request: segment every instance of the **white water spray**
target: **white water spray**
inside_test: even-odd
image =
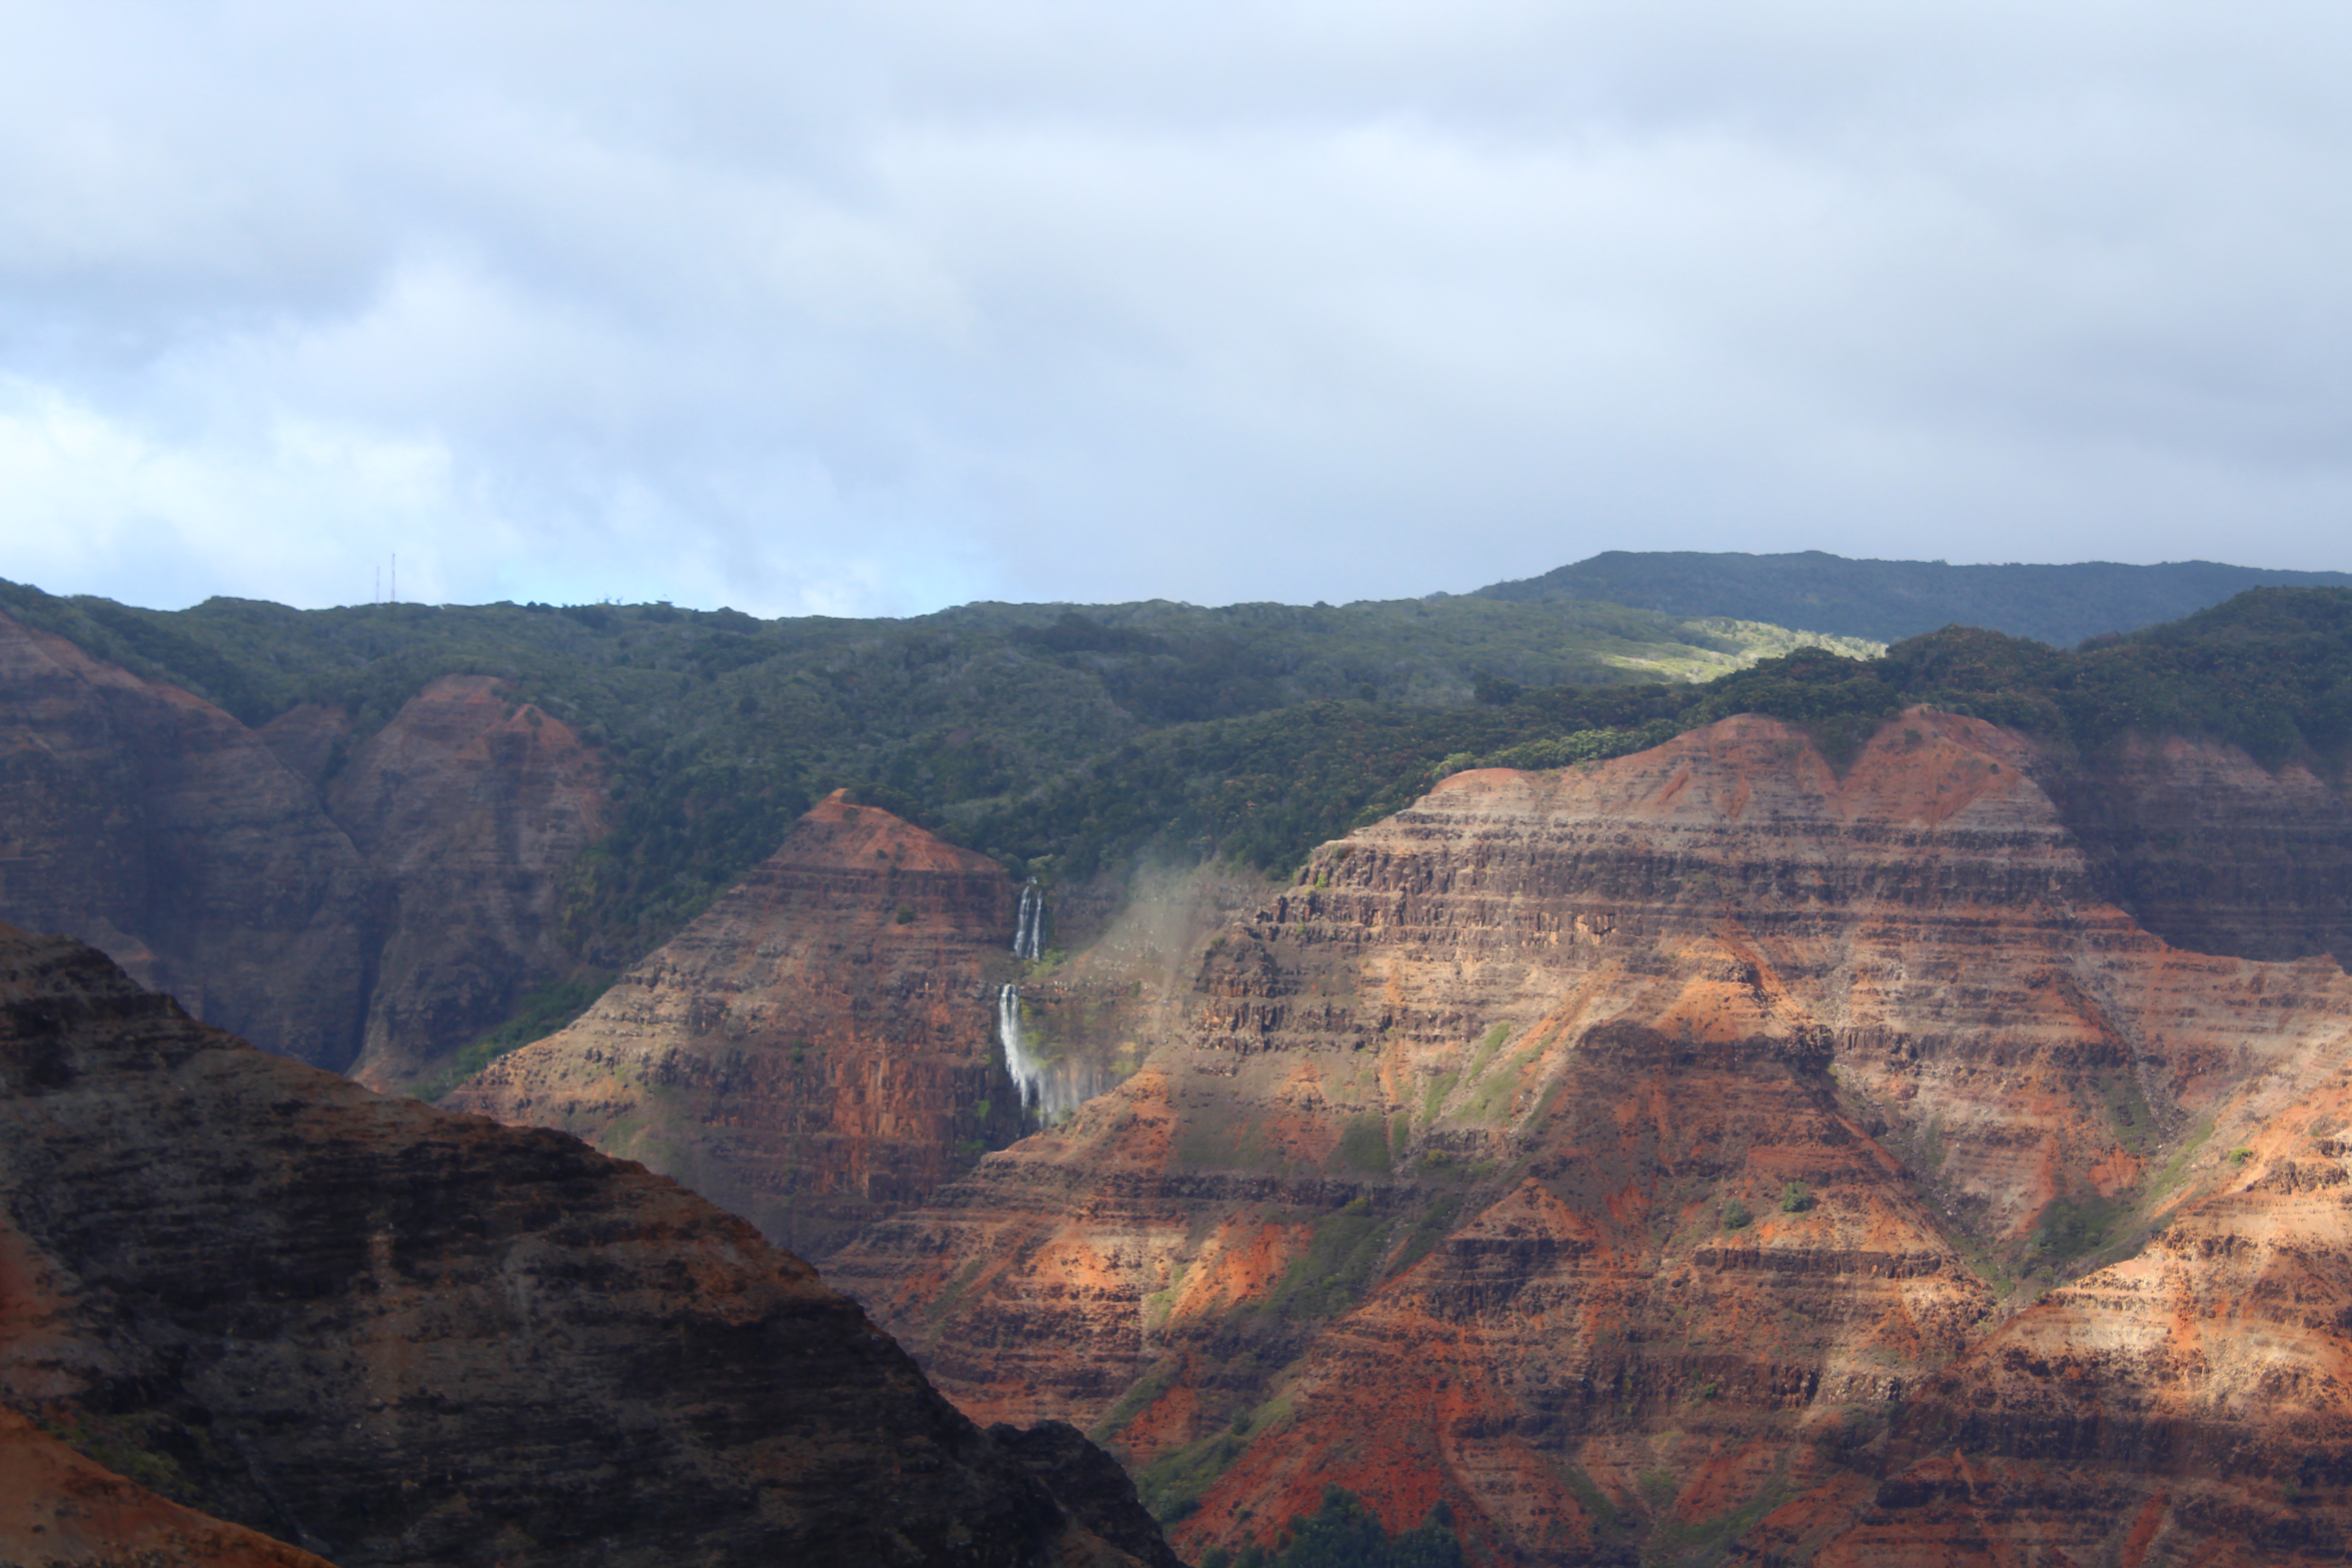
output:
[[[1007,1070],[1020,1089],[1024,1114],[1050,1126],[1074,1112],[1083,1102],[1111,1086],[1107,1075],[1091,1064],[1073,1058],[1049,1062],[1032,1053],[1022,1022],[1022,1003],[1017,986],[1009,984],[1001,987],[997,1019]]]

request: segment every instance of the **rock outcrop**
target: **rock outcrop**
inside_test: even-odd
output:
[[[341,1563],[1133,1563],[1080,1521],[1090,1511],[1116,1531],[1150,1530],[1072,1456],[1012,1451],[958,1415],[860,1310],[743,1224],[667,1181],[551,1131],[512,1129],[373,1095],[348,1080],[250,1049],[132,984],[94,949],[0,929],[0,1399],[137,1458],[152,1488]],[[1039,1474],[1075,1473],[1085,1500],[1066,1509]]]
[[[572,729],[530,704],[512,705],[500,680],[456,675],[432,681],[383,728],[353,748],[342,710],[302,704],[256,732],[208,701],[89,657],[68,641],[0,616],[0,918],[92,941],[143,982],[172,993],[193,1013],[277,1053],[355,1075],[380,1088],[407,1081],[509,1015],[520,994],[562,970],[553,921],[562,876],[605,823],[604,771]]]
[[[2352,966],[2352,795],[2299,763],[2266,770],[2237,748],[2215,742],[2170,737],[2156,742],[2137,740],[2052,780],[2069,826],[2082,841],[2116,900],[2152,933],[2191,952],[2275,960],[2326,954]]]
[[[93,1462],[15,1413],[0,1408],[0,1563],[54,1568],[111,1568],[132,1563],[146,1568],[330,1568],[322,1560],[276,1540],[180,1506]]]
[[[926,1196],[983,1148],[1019,1136],[1020,1105],[996,1042],[996,993],[1015,969],[1008,949],[1017,890],[996,863],[836,792],[806,814],[773,855],[664,947],[629,970],[571,1027],[501,1058],[444,1100],[512,1124],[562,1128],[614,1154],[645,1161],[754,1223],[772,1238],[817,1258],[860,1226]]]
[[[981,1419],[1068,1418],[1114,1444],[1190,1548],[1266,1541],[1336,1481],[1402,1531],[1443,1500],[1475,1549],[1505,1562],[1698,1561],[1737,1547],[1755,1562],[2028,1562],[2036,1542],[2095,1542],[2117,1562],[2189,1561],[2250,1529],[2271,1562],[2347,1538],[2344,1389],[2342,1086],[2352,1065],[2352,984],[2324,957],[2272,964],[2169,947],[2103,897],[2107,881],[2042,785],[2051,765],[2024,741],[1979,721],[1916,710],[1886,726],[1842,774],[1788,724],[1735,718],[1640,755],[1554,775],[1459,774],[1410,811],[1319,850],[1297,884],[1209,945],[1187,1021],[1126,1084],[873,1231],[828,1266]]]
[[[90,658],[68,641],[0,615],[0,916],[32,929],[68,931],[100,946],[142,982],[174,993],[192,1012],[284,1054],[341,1068],[356,1055],[371,959],[371,882],[362,858],[306,781],[289,771],[261,739],[213,704]]]
[[[370,1087],[387,1088],[414,1079],[453,1048],[508,1016],[521,994],[562,966],[555,928],[557,892],[562,874],[604,828],[605,803],[603,766],[570,727],[532,704],[509,701],[504,682],[487,676],[446,676],[433,681],[355,751],[327,785],[328,809],[362,855],[382,893],[383,908],[362,1049],[349,1071]]]

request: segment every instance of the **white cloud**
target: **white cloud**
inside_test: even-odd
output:
[[[0,575],[166,605],[223,591],[313,604],[358,598],[394,548],[415,597],[666,597],[767,612],[906,613],[974,595],[1316,599],[1467,588],[1613,547],[1800,549],[1967,559],[2210,557],[2343,567],[2352,128],[2329,69],[2352,26],[2326,6],[1722,5],[1141,5],[907,4],[16,6],[0,34]]]

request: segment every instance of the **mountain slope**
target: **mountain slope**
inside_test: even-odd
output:
[[[755,1224],[777,1242],[818,1258],[864,1224],[925,1197],[986,1141],[1008,1142],[1021,1128],[1018,1093],[997,1060],[995,989],[1013,967],[1009,947],[1018,891],[998,865],[876,808],[856,807],[837,791],[806,815],[772,856],[670,942],[629,970],[572,1026],[498,1060],[442,1100],[512,1124],[558,1127],[618,1156],[642,1159]]]
[[[1736,552],[1611,551],[1534,577],[1477,589],[1477,596],[1515,603],[1601,600],[1675,616],[1738,617],[1893,643],[1953,625],[1985,627],[2060,647],[2178,619],[2258,586],[2352,587],[2352,573],[2267,570],[2210,563],[1951,565],[1945,563],[1853,560],[1818,552],[1758,555]]]
[[[1134,1563],[1082,1522],[1090,1512],[1150,1552],[1150,1533],[1075,1450],[1072,1501],[1055,1500],[1053,1458],[984,1435],[941,1400],[893,1343],[803,1264],[681,1187],[553,1132],[516,1131],[372,1094],[345,1079],[253,1050],[133,985],[93,949],[0,928],[0,1400],[131,1454],[157,1489],[354,1567],[376,1563]]]

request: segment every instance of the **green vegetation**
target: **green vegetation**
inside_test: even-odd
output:
[[[2107,1242],[2117,1220],[2125,1215],[2126,1206],[2093,1191],[2054,1198],[2043,1210],[2030,1241],[2030,1258],[2036,1262],[2063,1263],[2097,1249]]]
[[[1721,1208],[1721,1226],[1727,1230],[1738,1230],[1746,1227],[1752,1223],[1753,1215],[1741,1199],[1734,1198],[1726,1202]]]
[[[199,1504],[204,1500],[178,1461],[149,1446],[151,1437],[137,1418],[83,1413],[71,1421],[37,1420],[38,1429],[84,1458],[160,1495],[183,1503]]]
[[[2144,1153],[2154,1130],[2153,1117],[2136,1071],[2127,1070],[2102,1075],[2097,1081],[2102,1101],[2119,1142],[2134,1154]]]
[[[1717,1516],[1699,1521],[1665,1523],[1657,1533],[1659,1550],[1653,1562],[1710,1563],[1717,1560],[1717,1552],[1738,1538],[1794,1495],[1781,1477],[1776,1475],[1774,1481],[1743,1504]]]
[[[1839,767],[1904,705],[1925,704],[2023,728],[2093,761],[2130,733],[2187,733],[2236,742],[2266,764],[2352,759],[2352,588],[2261,588],[2179,621],[2062,650],[1997,632],[1948,627],[1890,647],[1808,646],[1768,626],[1513,593],[1328,607],[977,605],[906,621],[781,620],[647,605],[368,605],[313,612],[220,598],[182,612],[155,612],[0,583],[0,609],[145,675],[188,687],[257,726],[306,701],[343,711],[352,731],[323,765],[328,778],[425,682],[443,674],[487,674],[581,734],[608,769],[614,826],[567,874],[559,926],[573,977],[617,971],[669,936],[772,848],[814,798],[840,786],[999,859],[1012,874],[1069,880],[1156,856],[1184,864],[1217,859],[1287,876],[1320,844],[1403,807],[1451,772],[1473,765],[1581,768],[1735,713],[1762,712],[1803,727]],[[2120,1132],[2145,1140],[2143,1110],[2126,1089],[2109,1102]],[[1424,1121],[1453,1086],[1433,1084]]]
[[[1804,1212],[1813,1207],[1815,1201],[1809,1189],[1801,1182],[1790,1180],[1785,1184],[1779,1205],[1781,1212],[1792,1214]]]
[[[839,786],[997,856],[1020,874],[1033,857],[1076,875],[1153,844],[1198,858],[1222,855],[1261,867],[1295,863],[1297,847],[1344,826],[1379,788],[1460,748],[1530,738],[1529,718],[1505,710],[1523,690],[1705,679],[1808,638],[1726,621],[1691,622],[1612,605],[1515,605],[1466,597],[1329,606],[973,605],[904,621],[756,617],[656,605],[362,605],[312,612],[227,598],[167,613],[0,582],[0,610],[145,676],[187,688],[257,727],[306,701],[346,713],[352,731],[326,762],[328,777],[430,679],[454,674],[500,677],[511,695],[575,726],[610,769],[616,809],[613,831],[574,870],[562,904],[562,935],[583,963],[615,970],[658,943],[772,849],[815,796]],[[1182,733],[1151,759],[1191,771],[1185,788],[1163,779],[1139,807],[1094,822],[1092,780],[1128,743]],[[1309,703],[1380,716],[1350,747],[1321,728],[1307,746],[1268,739],[1283,714]],[[1307,801],[1260,813],[1258,804],[1288,795],[1280,770],[1306,754],[1318,783]],[[1341,776],[1369,764],[1369,787],[1350,791]]]
[[[1384,1119],[1377,1116],[1359,1116],[1352,1119],[1344,1126],[1339,1149],[1339,1161],[1347,1169],[1368,1173],[1386,1174],[1390,1168],[1390,1142],[1388,1127]]]
[[[2352,587],[2352,574],[2254,569],[2198,561],[2143,566],[2102,562],[2060,565],[1950,565],[1944,563],[1851,560],[1819,552],[1776,554],[1609,552],[1538,577],[1482,588],[1479,595],[1522,603],[1551,599],[1601,600],[1675,615],[1741,616],[1782,626],[1833,629],[1853,636],[1895,641],[1954,625],[1983,626],[2065,647],[2102,633],[2124,633],[2181,617],[2260,586]]]
[[[565,1027],[585,1013],[611,984],[612,974],[593,970],[549,982],[526,994],[507,1021],[460,1049],[438,1072],[411,1091],[414,1097],[432,1101],[498,1058]]]
[[[1197,1510],[1199,1499],[1247,1447],[1247,1438],[1229,1428],[1163,1455],[1134,1472],[1139,1498],[1148,1510],[1165,1526],[1178,1522]]]
[[[1087,1436],[1097,1444],[1112,1445],[1126,1426],[1163,1395],[1182,1370],[1181,1357],[1163,1357],[1126,1390]]]
[[[1334,1213],[1314,1217],[1307,1251],[1294,1261],[1255,1311],[1287,1323],[1333,1317],[1349,1310],[1362,1299],[1387,1245],[1389,1227],[1363,1197],[1356,1197]]]
[[[2152,1196],[2161,1197],[2176,1187],[2184,1176],[2189,1162],[2211,1136],[2213,1125],[2210,1119],[2200,1119],[2147,1184],[2146,1188]]]
[[[1412,1227],[1388,1270],[1390,1277],[1402,1274],[1422,1259],[1453,1231],[1463,1204],[1461,1195],[1450,1195],[1438,1201]]]
[[[1351,1491],[1327,1485],[1319,1510],[1288,1524],[1275,1552],[1252,1544],[1235,1555],[1223,1547],[1212,1548],[1202,1558],[1199,1568],[1460,1568],[1465,1560],[1453,1528],[1452,1511],[1441,1500],[1418,1528],[1391,1537]]]

